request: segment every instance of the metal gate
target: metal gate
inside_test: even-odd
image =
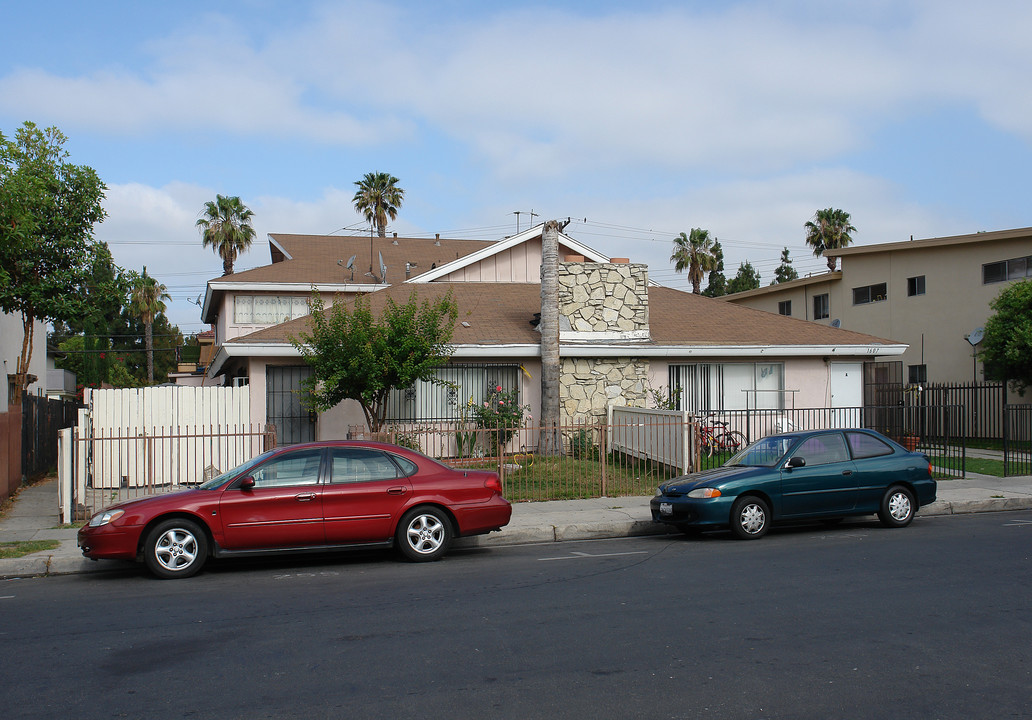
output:
[[[316,414],[305,406],[303,399],[305,393],[301,381],[313,375],[309,366],[273,366],[267,368],[267,383],[266,408],[267,422],[275,425],[278,443],[282,445],[313,441],[315,437]]]
[[[1007,405],[1004,414],[1004,434],[1003,438],[1004,458],[1004,476],[1032,475],[1032,405]]]

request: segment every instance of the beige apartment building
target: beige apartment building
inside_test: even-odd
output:
[[[824,253],[839,258],[839,270],[723,297],[728,302],[902,342],[909,346],[901,358],[903,382],[911,384],[930,382],[968,382],[985,379],[977,353],[981,330],[992,312],[990,304],[1009,284],[1032,277],[1032,228],[1018,229],[845,248]]]

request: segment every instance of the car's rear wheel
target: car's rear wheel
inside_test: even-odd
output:
[[[767,505],[761,498],[754,496],[745,496],[737,499],[732,506],[730,524],[733,534],[740,539],[758,539],[767,533],[770,523],[770,511]]]
[[[897,485],[889,488],[883,497],[878,514],[883,525],[895,528],[905,527],[910,524],[913,518],[916,504],[913,493],[905,487]]]
[[[448,551],[453,535],[450,519],[441,509],[430,507],[420,507],[409,511],[403,517],[396,532],[396,545],[403,556],[411,561],[422,562],[438,560]]]
[[[152,573],[161,579],[184,578],[192,576],[199,572],[207,560],[208,543],[205,533],[195,522],[185,519],[176,518],[161,522],[150,531],[145,542],[144,551],[145,564]]]

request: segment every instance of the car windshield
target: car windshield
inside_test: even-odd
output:
[[[202,489],[214,489],[230,479],[243,473],[265,460],[274,451],[267,451],[236,467],[215,477],[199,486]]]
[[[788,451],[797,438],[792,436],[770,436],[759,440],[730,458],[724,466],[745,466],[774,467]]]

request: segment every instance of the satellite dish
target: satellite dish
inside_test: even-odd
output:
[[[387,268],[383,261],[382,252],[379,252],[380,272],[381,272],[380,279],[381,283],[386,283],[386,274]]]
[[[357,256],[358,255],[352,255],[349,259],[346,264],[346,269],[353,269],[354,262]]]
[[[832,320],[830,324],[831,327],[836,328],[840,328],[841,326],[841,320],[837,318],[833,320]]]
[[[975,346],[981,342],[984,338],[985,331],[983,327],[977,327],[968,335],[967,340],[972,346]]]

